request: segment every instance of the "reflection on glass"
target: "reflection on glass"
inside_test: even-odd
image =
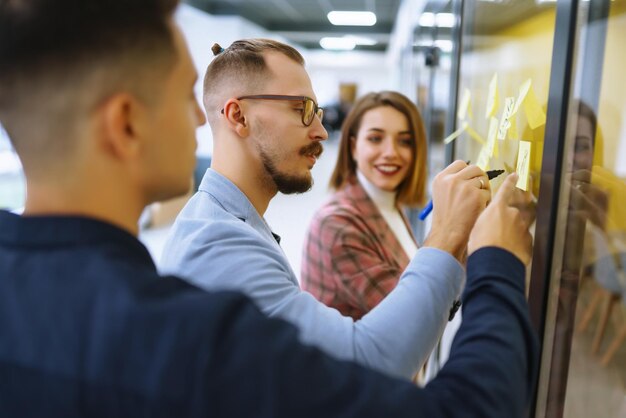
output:
[[[577,64],[572,70],[577,85],[574,90],[575,99],[570,105],[568,137],[564,154],[562,184],[554,187],[563,189],[555,251],[561,251],[562,257],[552,271],[551,304],[548,308],[542,373],[539,388],[539,405],[533,415],[539,417],[609,417],[626,416],[626,256],[626,85],[623,81],[623,70],[626,66],[622,51],[626,32],[626,0],[580,2],[581,22],[587,22],[590,15],[609,8],[608,18],[591,20],[590,28],[581,28]],[[459,87],[456,138],[448,138],[455,143],[455,157],[476,163],[486,169],[529,170],[528,188],[538,197],[544,142],[558,139],[545,137],[545,113],[548,94],[556,13],[554,4],[520,1],[512,8],[510,3],[464,2],[465,28]],[[530,160],[518,162],[519,148],[530,147]],[[607,25],[606,37],[597,35],[601,24]],[[492,181],[494,190],[501,179]]]
[[[561,262],[554,267],[551,292],[554,297],[548,307],[548,318],[552,319],[550,338],[553,344],[549,353],[544,353],[544,368],[541,382],[546,392],[546,405],[536,416],[559,417],[626,417],[626,171],[626,89],[622,75],[625,62],[623,56],[623,42],[626,37],[626,1],[592,0],[580,3],[577,51],[578,61],[571,70],[576,81],[573,89],[574,97],[569,107],[568,130],[564,155],[560,210],[561,236],[557,236],[555,252],[563,255]]]

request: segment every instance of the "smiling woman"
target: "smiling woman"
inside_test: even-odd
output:
[[[407,97],[395,92],[384,91],[379,93],[371,93],[358,100],[343,125],[338,159],[331,180],[331,187],[337,189],[328,202],[319,209],[313,218],[305,241],[301,275],[303,288],[311,293],[324,303],[357,320],[377,305],[396,285],[402,273],[417,250],[417,245],[401,209],[401,205],[412,206],[423,204],[426,174],[426,140],[422,120],[416,107]]]

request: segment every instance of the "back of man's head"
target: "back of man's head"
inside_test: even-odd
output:
[[[208,121],[213,124],[219,115],[225,101],[234,96],[266,93],[260,90],[270,75],[264,55],[268,53],[279,53],[304,66],[304,59],[298,51],[289,45],[271,39],[245,39],[233,42],[230,46],[224,49],[216,43],[212,49],[215,57],[208,67],[204,79],[204,90],[203,99]]]
[[[0,121],[6,129],[27,170],[36,167],[43,171],[51,160],[62,157],[72,150],[80,126],[100,103],[113,93],[125,91],[144,101],[152,100],[158,93],[154,79],[162,77],[174,66],[176,54],[170,26],[170,17],[179,0],[0,0]]]

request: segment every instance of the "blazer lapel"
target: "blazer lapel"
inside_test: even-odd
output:
[[[359,213],[363,214],[363,220],[370,228],[374,233],[380,251],[386,256],[389,261],[392,261],[402,268],[408,265],[409,259],[397,238],[381,214],[376,205],[367,194],[357,180],[346,185],[344,189],[346,194],[357,208]],[[406,226],[408,224],[404,214],[400,211]],[[411,237],[415,240],[411,232]]]

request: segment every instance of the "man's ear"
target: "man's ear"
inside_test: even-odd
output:
[[[120,93],[112,96],[103,103],[99,109],[101,116],[101,124],[103,132],[103,146],[115,156],[126,159],[136,156],[140,149],[141,141],[145,131],[146,109],[135,97],[127,93]]]
[[[247,137],[249,133],[249,127],[244,110],[241,105],[241,102],[235,99],[229,99],[224,106],[223,112],[226,122],[230,129],[237,133],[241,137]]]

